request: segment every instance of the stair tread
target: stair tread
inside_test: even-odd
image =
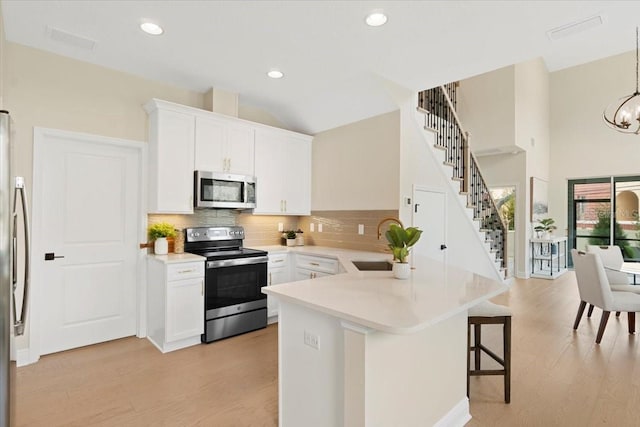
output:
[[[417,111],[424,114],[430,114],[430,112],[429,111],[425,109],[420,107],[416,107],[416,111]]]
[[[448,166],[455,167],[455,164],[454,163],[446,162],[447,161],[443,162],[443,165]]]
[[[438,144],[433,144],[434,148],[442,150],[446,150],[447,148],[448,147]],[[434,128],[430,128],[428,129],[432,129]],[[427,127],[426,125],[425,128]]]

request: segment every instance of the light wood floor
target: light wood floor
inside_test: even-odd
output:
[[[202,345],[162,355],[145,339],[129,338],[43,357],[39,363],[18,369],[17,414],[19,426],[277,426],[277,326],[271,326],[266,329],[208,345]],[[636,361],[640,355],[640,337],[628,335],[626,314],[617,319],[612,315],[601,345],[594,344],[600,313],[596,308],[592,320],[583,319],[577,333],[571,330],[579,299],[573,271],[554,281],[538,280],[517,280],[510,292],[493,300],[513,308],[513,353],[512,404],[504,405],[501,377],[474,377],[471,382],[471,427],[518,426],[640,426],[640,366]],[[485,336],[491,342],[499,343],[497,329]]]

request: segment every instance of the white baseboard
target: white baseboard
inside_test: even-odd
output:
[[[19,367],[29,365],[38,362],[39,358],[39,355],[34,357],[31,353],[29,349],[22,349],[17,351],[16,356],[16,366]]]
[[[434,427],[463,427],[471,418],[469,411],[469,401],[467,397],[464,397],[461,401],[456,404],[447,414],[434,424]]]

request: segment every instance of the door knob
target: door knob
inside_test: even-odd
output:
[[[64,256],[56,256],[55,253],[45,253],[45,254],[44,258],[46,262],[47,261],[53,260],[57,258],[64,258]]]

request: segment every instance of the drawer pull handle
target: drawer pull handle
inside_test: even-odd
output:
[[[310,261],[310,265],[315,266],[320,266],[320,265],[319,263],[311,262]]]
[[[182,274],[194,272],[197,270],[194,269],[191,269],[187,270],[181,270],[177,272],[180,274]]]
[[[277,259],[279,260],[274,260],[273,263],[280,263],[285,261],[282,259]]]

